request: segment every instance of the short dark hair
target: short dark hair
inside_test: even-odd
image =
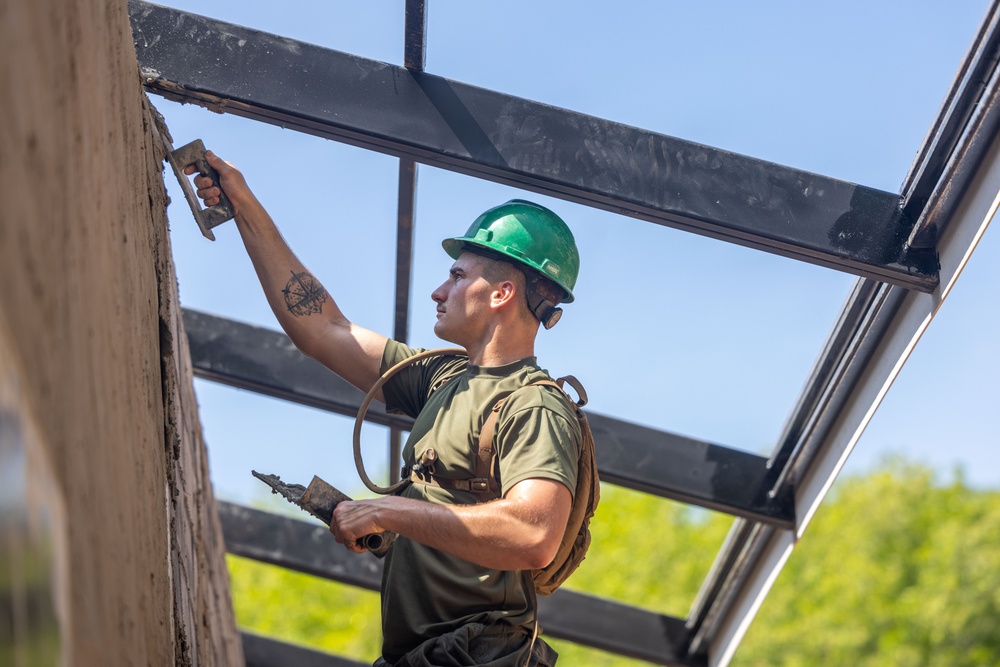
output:
[[[481,263],[483,276],[489,283],[494,283],[509,280],[514,281],[520,276],[522,281],[526,282],[524,272],[515,264],[502,258],[498,253],[480,252],[469,250],[487,261]]]

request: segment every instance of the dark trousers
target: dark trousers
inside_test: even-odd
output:
[[[503,625],[486,625],[473,623],[441,636],[430,639],[421,644],[393,664],[379,658],[372,667],[526,667],[554,667],[558,654],[540,638],[536,638],[533,645],[531,635]]]

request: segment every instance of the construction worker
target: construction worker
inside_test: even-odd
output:
[[[330,528],[337,541],[352,551],[361,552],[360,537],[388,530],[399,535],[385,561],[382,585],[383,648],[375,667],[399,666],[554,665],[557,654],[536,636],[536,604],[529,571],[552,561],[560,544],[573,501],[581,442],[580,426],[571,406],[552,387],[534,386],[519,391],[499,410],[494,439],[499,464],[500,498],[487,502],[468,482],[474,475],[479,433],[497,398],[548,374],[537,366],[533,346],[541,323],[550,328],[561,314],[558,303],[572,301],[580,261],[572,234],[563,221],[545,207],[517,199],[484,212],[464,235],[444,240],[443,247],[454,260],[446,280],[430,295],[437,307],[436,336],[465,348],[467,356],[430,357],[393,377],[376,397],[393,410],[416,419],[402,455],[412,482],[398,495],[338,504]],[[363,391],[368,391],[385,370],[418,351],[350,322],[319,281],[298,261],[238,170],[209,152],[207,156],[235,210],[237,226],[276,318],[297,347]],[[220,190],[208,177],[195,177],[198,194],[209,206],[216,204]]]

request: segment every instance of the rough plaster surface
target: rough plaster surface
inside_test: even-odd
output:
[[[125,0],[0,0],[0,335],[18,371],[20,405],[30,418],[64,513],[55,544],[65,551],[54,558],[66,566],[58,585],[60,633],[66,662],[76,665],[241,665],[242,656],[231,608],[221,535],[210,486],[169,249],[160,150],[153,142],[138,77]],[[37,491],[42,478],[27,481]]]

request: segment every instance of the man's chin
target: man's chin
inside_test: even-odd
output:
[[[433,327],[433,331],[436,336],[443,341],[464,347],[464,346],[460,341],[456,340],[453,334],[448,331],[447,327],[443,325],[442,321],[438,320]]]

